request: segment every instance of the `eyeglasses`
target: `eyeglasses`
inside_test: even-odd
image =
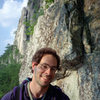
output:
[[[39,68],[44,71],[48,70],[50,68],[52,72],[56,72],[57,71],[57,67],[54,66],[52,67],[45,63],[41,64],[39,64]]]

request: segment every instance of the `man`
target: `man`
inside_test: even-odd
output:
[[[32,59],[32,69],[33,75],[32,79],[29,79],[29,78],[23,82],[20,86],[15,87],[12,91],[8,92],[1,100],[69,100],[68,96],[63,93],[60,88],[56,86],[53,86],[49,83],[51,83],[55,76],[55,72],[59,69],[60,59],[55,50],[54,50],[50,48],[43,48],[39,50],[35,53],[35,54]]]

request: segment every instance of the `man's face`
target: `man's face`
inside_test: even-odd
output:
[[[49,85],[50,83],[51,81],[52,83],[52,79],[53,80],[55,76],[55,72],[57,67],[57,61],[55,57],[49,54],[47,54],[43,56],[40,62],[37,66],[35,66],[34,70],[34,74],[33,72],[35,80],[37,84],[43,87],[45,87]]]

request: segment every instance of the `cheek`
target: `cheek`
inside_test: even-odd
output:
[[[39,69],[40,68],[35,67],[34,70],[35,76],[40,75],[44,72]]]
[[[55,76],[55,74],[52,74],[53,79]]]
[[[54,73],[53,72],[52,77],[55,78],[56,74]]]
[[[34,69],[34,72],[36,75],[37,71],[36,66]]]

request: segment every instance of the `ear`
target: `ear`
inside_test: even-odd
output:
[[[36,62],[32,62],[32,70],[34,71],[35,64],[36,65],[38,64]]]

